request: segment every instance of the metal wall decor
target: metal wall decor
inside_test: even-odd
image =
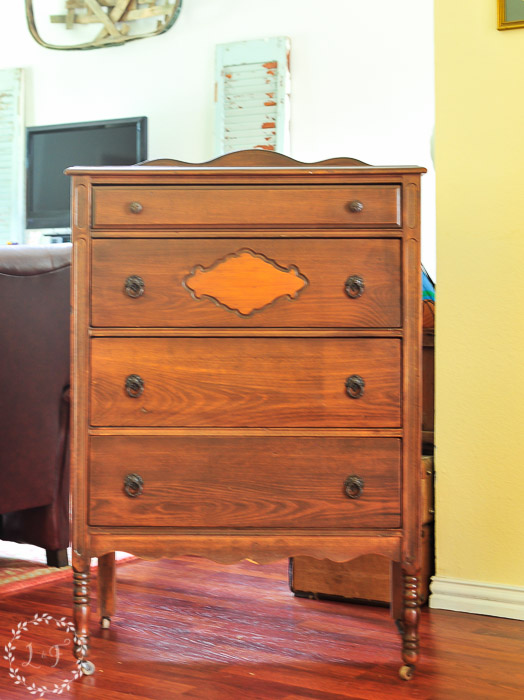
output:
[[[181,11],[182,0],[57,0],[50,4],[49,0],[25,0],[26,14],[29,31],[38,43],[47,48],[61,50],[78,50],[120,45],[128,41],[154,36],[163,33],[173,26]],[[55,9],[58,14],[48,14]]]

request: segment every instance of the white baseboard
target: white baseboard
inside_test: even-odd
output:
[[[514,619],[524,620],[524,587],[518,587],[488,584],[480,582],[460,580],[434,576],[431,585],[431,594],[429,600],[429,607],[435,609],[442,609]]]

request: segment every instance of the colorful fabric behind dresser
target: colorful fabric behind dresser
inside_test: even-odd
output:
[[[430,329],[434,328],[435,322],[435,286],[424,267],[422,265],[422,289],[423,311],[423,329]]]

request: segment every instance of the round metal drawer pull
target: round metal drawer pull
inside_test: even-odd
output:
[[[144,389],[144,381],[139,375],[133,374],[127,377],[125,383],[125,390],[129,397],[133,398],[137,398],[143,393]]]
[[[362,495],[364,486],[364,480],[360,477],[356,475],[352,475],[347,477],[344,483],[344,489],[345,493],[349,498],[354,499],[358,499]]]
[[[132,213],[137,214],[141,213],[143,209],[143,206],[138,202],[132,202],[129,206],[129,208]]]
[[[144,280],[139,276],[134,275],[127,277],[124,284],[124,288],[127,295],[132,298],[137,298],[143,295],[145,290],[145,285]]]
[[[352,375],[347,378],[345,384],[347,393],[350,398],[357,399],[362,397],[364,393],[365,383],[364,379],[358,375]]]
[[[348,296],[353,299],[359,298],[364,293],[365,287],[364,279],[357,275],[352,275],[346,280],[345,285],[345,291]]]
[[[354,200],[349,203],[348,207],[351,212],[355,213],[359,213],[363,211],[364,207],[364,206],[362,202],[358,200]]]
[[[143,493],[143,486],[144,482],[141,476],[135,473],[131,473],[126,476],[124,480],[124,490],[127,496],[133,498],[137,497]]]

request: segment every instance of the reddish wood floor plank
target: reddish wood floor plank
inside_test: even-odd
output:
[[[78,680],[60,697],[96,700],[128,700],[132,698],[198,700],[371,700],[387,698],[415,698],[419,700],[494,700],[524,697],[524,622],[442,611],[423,610],[421,628],[422,657],[414,681],[402,682],[396,674],[400,665],[399,639],[387,609],[294,598],[288,589],[286,561],[262,567],[248,562],[229,567],[201,559],[188,557],[173,561],[137,562],[118,568],[118,607],[110,630],[98,629],[95,609],[92,616],[92,658],[97,667],[96,675]],[[11,629],[36,613],[71,619],[71,583],[62,582],[0,600],[0,639],[3,648],[11,638]],[[29,641],[36,652],[56,643],[56,630],[43,624],[28,630],[17,644],[17,661],[27,661]],[[64,650],[54,670],[40,660],[42,669],[32,669],[31,679],[40,685],[50,679],[64,678],[74,669],[69,650]],[[27,689],[16,686],[8,674],[8,661],[1,659],[0,699],[7,700],[31,697]]]

